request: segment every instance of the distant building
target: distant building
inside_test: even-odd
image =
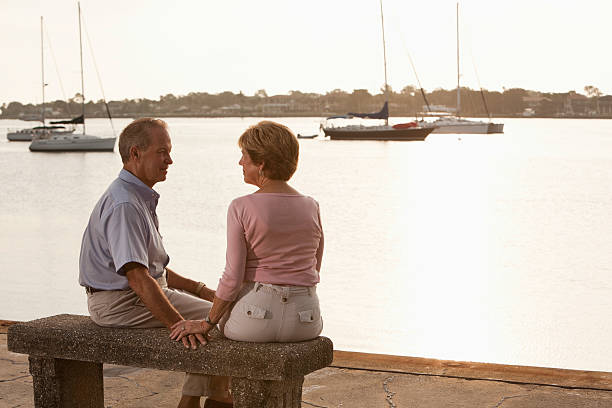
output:
[[[552,102],[551,99],[542,95],[539,92],[529,91],[528,96],[522,97],[523,103],[528,107],[523,111],[523,116],[532,116],[536,113],[538,106],[543,103]]]
[[[284,112],[289,110],[290,104],[286,103],[265,103],[260,105],[262,109],[262,112],[267,113],[279,113]]]
[[[430,104],[429,106],[429,110],[433,112],[435,112],[456,113],[456,108],[448,107],[444,105],[436,105]],[[422,108],[423,112],[428,112],[428,106],[423,104]]]
[[[591,117],[596,116],[608,116],[612,115],[612,95],[608,95],[600,97],[588,97],[574,92],[570,92],[567,97],[564,104],[564,111],[566,115],[587,116]]]
[[[612,115],[612,95],[605,95],[607,96],[603,96],[598,99],[598,106],[599,114],[608,116]]]
[[[531,117],[535,115],[535,110],[532,108],[525,108],[522,114],[524,118],[525,117]]]
[[[590,102],[588,98],[584,95],[579,94],[573,91],[570,91],[567,96],[564,103],[564,113],[570,115],[577,115],[586,116],[589,111]]]
[[[215,109],[210,112],[211,113],[215,115],[231,116],[236,115],[242,115],[246,108],[239,104],[234,104],[227,106],[223,106],[219,108]]]

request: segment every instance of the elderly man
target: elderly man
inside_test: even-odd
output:
[[[151,118],[142,118],[133,122],[124,129],[119,138],[119,150],[123,163],[123,168],[95,206],[85,230],[81,246],[79,284],[85,287],[91,319],[98,325],[110,327],[131,327],[135,328],[170,327],[174,324],[185,319],[199,319],[208,315],[215,292],[201,283],[186,278],[167,268],[169,257],[164,249],[156,209],[160,195],[152,189],[155,184],[165,180],[169,165],[173,162],[170,155],[171,142],[165,121]],[[231,407],[231,397],[227,394],[229,378],[225,377],[209,378],[201,375],[187,374],[182,397],[178,406],[182,408],[200,407],[200,394],[210,395],[204,407]],[[206,340],[200,335],[192,335],[182,340],[185,347],[197,348],[197,343],[205,344]]]

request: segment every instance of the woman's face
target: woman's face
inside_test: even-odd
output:
[[[242,155],[239,164],[243,168],[243,172],[244,182],[250,184],[258,186],[259,174],[262,164],[258,165],[254,164],[251,159],[247,151],[242,148]]]

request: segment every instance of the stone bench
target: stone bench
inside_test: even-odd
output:
[[[297,408],[301,406],[302,383],[306,374],[325,367],[332,363],[333,345],[329,338],[319,337],[310,341],[295,343],[256,343],[238,342],[222,338],[218,332],[211,332],[211,341],[205,346],[201,346],[196,350],[186,349],[182,343],[170,340],[168,329],[119,329],[98,327],[88,316],[69,315],[65,314],[11,325],[8,330],[7,341],[8,351],[29,355],[30,372],[33,377],[35,407],[53,408],[58,407],[104,407],[103,373],[101,368],[104,363],[155,369],[199,373],[232,377],[231,390],[236,408],[267,408],[286,407]]]

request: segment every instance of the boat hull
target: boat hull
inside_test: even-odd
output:
[[[7,133],[7,139],[10,141],[32,141],[33,137],[31,133],[19,132],[11,132]]]
[[[423,141],[435,128],[428,128],[414,127],[416,128],[394,129],[362,129],[356,130],[337,128],[323,128],[325,135],[330,137],[333,140],[369,140],[392,141]]]
[[[37,136],[44,135],[46,132],[38,130],[36,131],[27,131],[7,132],[7,139],[10,141],[32,141],[36,135]],[[68,135],[72,134],[75,130],[67,130],[65,131],[56,131],[48,132],[52,135]]]
[[[431,133],[440,134],[482,134],[503,133],[503,128],[504,124],[488,123],[476,123],[474,124],[467,124],[435,125],[438,127]]]
[[[88,139],[67,138],[63,139],[39,139],[33,140],[29,147],[29,151],[41,151],[62,152],[81,151],[79,152],[96,151],[107,151],[112,152],[114,149],[116,138],[94,138]]]

